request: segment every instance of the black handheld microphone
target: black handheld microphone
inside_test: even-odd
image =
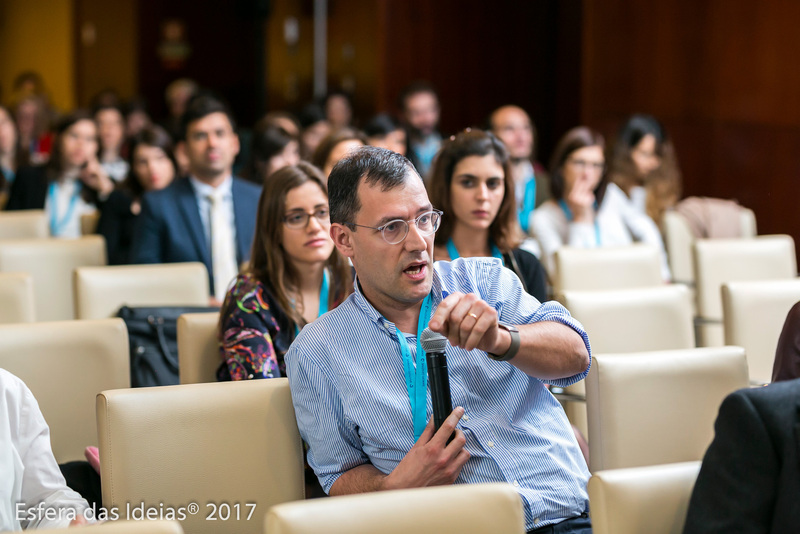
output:
[[[439,429],[444,421],[453,411],[445,351],[447,338],[426,328],[422,333],[420,337],[421,348],[426,352],[427,365],[432,403],[435,431]],[[453,438],[452,434],[447,442]]]

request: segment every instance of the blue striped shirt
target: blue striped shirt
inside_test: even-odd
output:
[[[286,355],[287,371],[300,433],[309,446],[308,460],[327,493],[341,474],[368,461],[383,473],[391,473],[414,444],[413,423],[395,325],[387,320],[365,299],[356,282],[356,291],[342,304],[303,329]],[[589,509],[586,485],[590,475],[563,409],[540,380],[529,376],[507,362],[491,361],[483,350],[466,351],[448,344],[447,355],[453,406],[462,406],[466,411],[458,426],[466,435],[466,450],[471,454],[456,483],[507,482],[517,487],[523,499],[528,530],[576,516]],[[434,266],[432,293],[434,310],[441,300],[443,292],[476,293],[497,310],[502,323],[521,325],[542,321],[557,321],[578,331],[589,350],[589,340],[582,326],[557,302],[540,303],[525,292],[516,276],[495,258],[464,258],[449,262],[437,262]],[[588,372],[548,382],[563,387],[583,379]],[[405,334],[413,357],[416,351],[416,335]],[[433,412],[428,394],[427,417]]]

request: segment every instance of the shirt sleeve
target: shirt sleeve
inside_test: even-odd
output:
[[[358,466],[369,463],[369,459],[363,451],[363,447],[356,425],[351,421],[345,418],[343,406],[334,379],[330,374],[330,366],[320,365],[318,358],[327,350],[323,347],[316,347],[303,343],[304,331],[292,345],[286,356],[288,378],[298,426],[301,436],[309,447],[307,459],[318,478],[324,491],[329,494],[332,486],[342,474]]]
[[[281,376],[279,364],[273,341],[277,335],[279,330],[276,319],[266,297],[266,290],[261,284],[247,277],[240,276],[229,290],[222,308],[224,315],[221,325],[220,341],[222,359],[226,364],[232,380],[241,380],[257,378],[273,378]]]
[[[558,379],[548,379],[547,383],[560,387],[565,387],[585,378],[591,365],[591,349],[588,336],[582,325],[569,314],[568,310],[556,301],[550,301],[541,303],[523,290],[522,286],[517,277],[510,271],[504,268],[498,260],[490,260],[480,264],[487,272],[478,274],[477,279],[480,293],[488,303],[497,309],[500,321],[511,325],[522,325],[545,321],[558,322],[572,329],[581,336],[590,357],[590,365],[582,372],[571,376]]]
[[[18,419],[19,423],[16,447],[19,452],[23,466],[20,503],[24,503],[24,519],[20,523],[23,529],[37,529],[66,527],[76,516],[82,516],[89,505],[79,494],[68,487],[53,455],[50,443],[49,428],[42,415],[37,402],[28,388],[20,382],[20,402]]]

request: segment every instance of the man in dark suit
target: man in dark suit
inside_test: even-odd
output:
[[[684,534],[711,533],[792,533],[800,531],[800,379],[772,384],[762,388],[740,390],[728,396],[722,404],[715,426],[716,437],[707,451],[691,498]]]
[[[178,149],[184,151],[189,162],[189,177],[175,181],[165,189],[148,193],[143,196],[141,214],[137,219],[131,253],[132,263],[165,263],[198,261],[204,263],[208,270],[212,297],[218,301],[223,300],[228,284],[236,276],[240,262],[248,260],[254,233],[260,188],[232,176],[232,165],[240,147],[232,115],[224,104],[208,96],[198,96],[189,103],[182,122],[181,137]]]

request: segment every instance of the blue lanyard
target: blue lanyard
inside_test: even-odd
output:
[[[50,204],[50,232],[52,236],[59,236],[72,217],[77,203],[82,184],[77,180],[75,184],[75,189],[71,198],[66,212],[62,218],[58,221],[57,211],[58,207],[57,200],[57,190],[59,185],[54,181],[49,184],[48,193]]]
[[[530,177],[525,186],[521,209],[519,213],[519,219],[520,225],[525,233],[527,234],[529,230],[530,216],[535,207],[536,189],[536,184],[535,175]]]
[[[460,257],[457,249],[452,239],[448,239],[448,241],[446,245],[449,257],[450,257],[451,261],[456,259]],[[503,256],[501,252],[495,244],[492,241],[490,244],[493,257],[500,259],[504,264]]]
[[[406,383],[412,413],[415,441],[419,439],[427,424],[427,370],[426,357],[421,345],[421,334],[427,326],[430,319],[432,304],[432,297],[429,293],[423,301],[420,311],[418,323],[416,355],[416,367],[405,336],[400,330],[396,328],[397,335],[403,360]]]
[[[562,198],[558,202],[568,221],[568,222],[572,222],[573,216],[571,211],[566,202]],[[594,220],[594,225],[596,242],[596,246],[601,246],[601,238],[596,212]],[[594,208],[597,213],[598,210],[597,203],[595,201]]]
[[[323,279],[320,292],[318,314],[317,318],[322,315],[328,311],[329,293],[329,278],[328,271],[326,268],[323,272]],[[296,337],[300,332],[300,329],[298,325],[295,325],[295,333]]]

